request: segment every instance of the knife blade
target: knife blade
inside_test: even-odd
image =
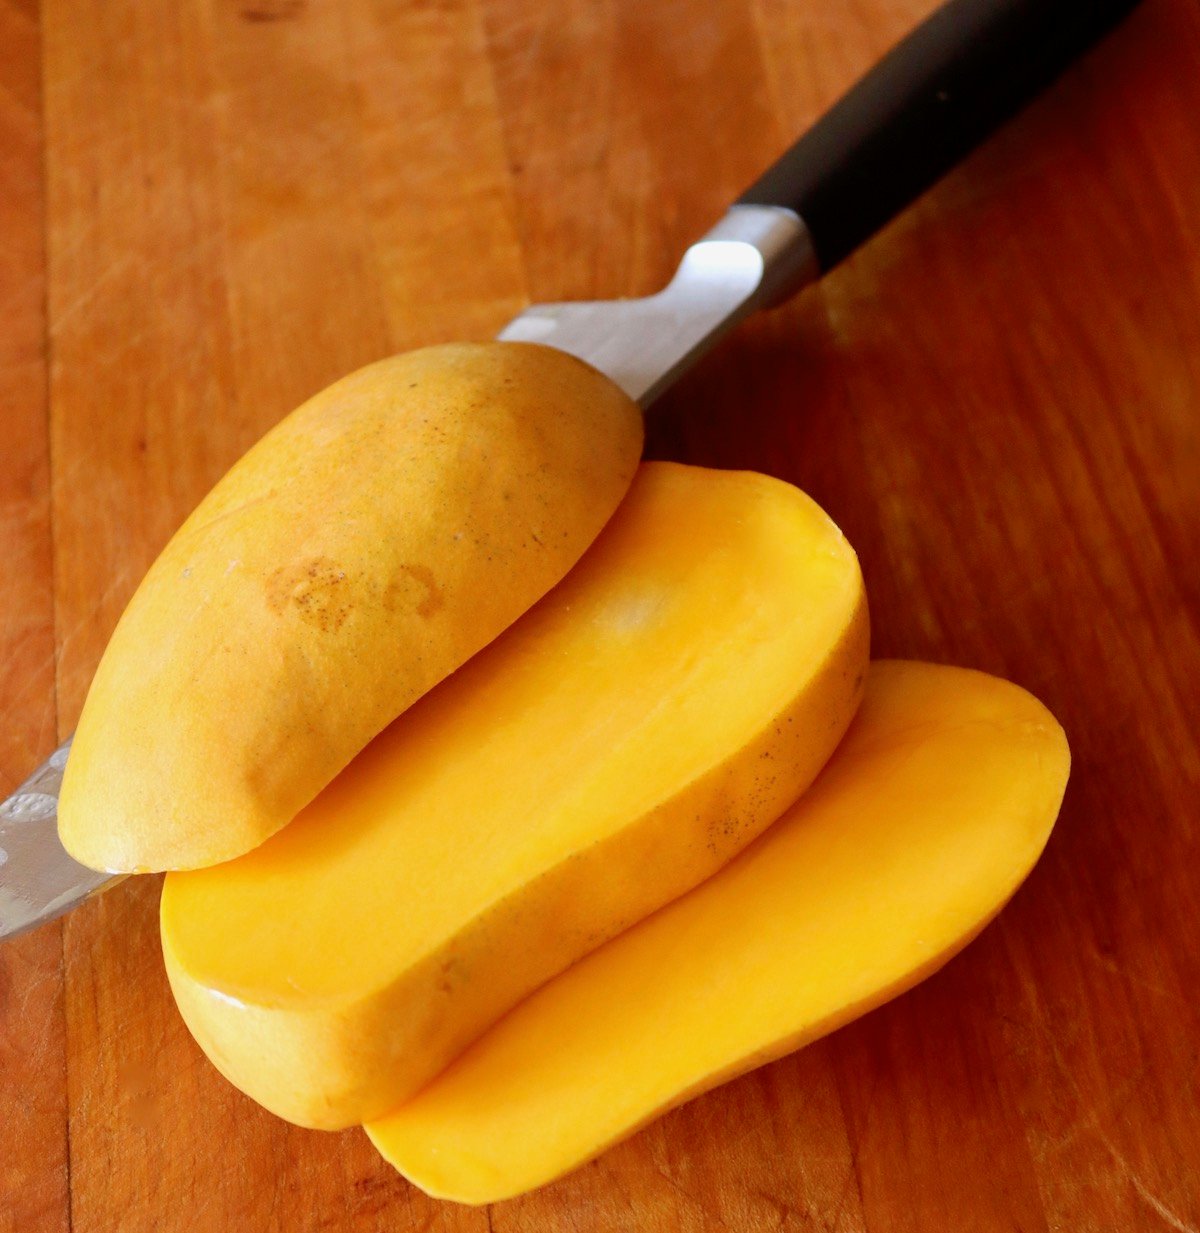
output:
[[[531,305],[498,333],[500,340],[538,342],[572,353],[606,373],[645,409],[746,315],[787,298],[840,263],[1038,93],[1140,2],[1136,0],[949,0],[888,53],[742,196],[712,230],[687,249],[671,282],[656,295],[637,299]],[[58,793],[70,748],[69,739],[0,806],[0,940],[54,919],[122,878],[82,867],[64,851],[56,833]]]

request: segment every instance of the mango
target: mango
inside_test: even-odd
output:
[[[488,343],[434,347],[375,363],[325,389],[274,428],[227,473],[173,537],[139,586],[109,643],[89,692],[65,773],[59,809],[60,837],[69,854],[88,866],[118,872],[192,868],[238,857],[286,825],[385,726],[500,633],[561,579],[599,532],[628,488],[640,455],[643,425],[638,407],[606,377],[561,351],[523,344]]]
[[[895,996],[937,969],[974,937],[1010,897],[1038,858],[1055,820],[1067,778],[1070,757],[1062,730],[1042,705],[1018,687],[973,671],[915,663],[883,662],[871,666],[866,696],[850,731],[812,788],[754,844],[707,882],[588,956],[515,1009],[412,1100],[366,1128],[377,1148],[402,1174],[432,1195],[477,1204],[514,1196],[565,1174],[669,1109],[735,1076],[798,1048]]]
[[[213,868],[168,875],[161,900],[161,937],[170,983],[187,1026],[222,1073],[269,1110],[305,1126],[336,1128],[383,1115],[428,1081],[513,1004],[589,951],[710,875],[753,839],[810,783],[845,732],[861,696],[868,641],[863,584],[855,555],[832,521],[798,489],[764,476],[649,463],[596,543],[561,584],[499,639],[395,722],[286,828],[247,855]]]

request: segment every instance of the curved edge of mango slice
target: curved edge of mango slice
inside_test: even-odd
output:
[[[522,1002],[414,1098],[365,1129],[381,1154],[411,1181],[433,1196],[476,1205],[511,1197],[559,1178],[685,1100],[811,1042],[918,983],[967,945],[1006,903],[1036,862],[1051,832],[1066,787],[1070,757],[1064,732],[1045,706],[1017,686],[973,670],[885,660],[872,665],[864,701],[848,733],[812,787],[764,835],[709,880],[595,951]]]

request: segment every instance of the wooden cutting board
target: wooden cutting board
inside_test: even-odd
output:
[[[860,551],[872,600],[876,653],[952,661],[1008,675],[1045,699],[1068,727],[1076,763],[1062,818],[1042,863],[1007,911],[967,953],[915,992],[809,1049],[689,1104],[558,1185],[484,1212],[428,1201],[380,1162],[360,1131],[330,1136],[286,1127],[228,1088],[193,1045],[173,1010],[156,938],[157,879],[135,879],[68,918],[0,950],[0,1228],[18,1233],[309,1230],[1039,1230],[1195,1230],[1200,1224],[1200,748],[1200,8],[1194,0],[1149,0],[1119,35],[818,290],[744,328],[653,415],[651,455],[767,471],[801,484],[835,516]],[[661,285],[683,247],[848,83],[931,6],[926,0],[46,0],[0,0],[0,789],[9,790],[73,725],[102,646],[140,574],[187,511],[248,444],[307,395],[352,368],[403,347],[491,333],[529,300],[642,294]]]

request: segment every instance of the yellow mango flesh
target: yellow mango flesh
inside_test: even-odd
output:
[[[798,489],[764,476],[648,463],[601,537],[565,581],[509,631],[394,724],[286,829],[246,856],[218,867],[167,877],[160,923],[168,974],[184,1020],[216,1066],[239,1087],[281,1117],[330,1129],[381,1115],[437,1073],[506,1009],[575,959],[712,873],[761,831],[811,781],[842,735],[859,701],[867,660],[866,606],[856,557],[833,523]]]
[[[1039,702],[1014,685],[972,671],[912,663],[872,664],[864,701],[848,735],[812,788],[751,847],[706,883],[595,952],[518,1006],[420,1094],[366,1130],[379,1150],[404,1175],[432,1195],[480,1204],[522,1193],[573,1169],[674,1105],[817,1038],[909,987],[936,969],[972,938],[1011,896],[1041,852],[1056,817],[1068,774],[1069,754],[1061,728]]]
[[[587,365],[554,349],[518,344],[488,343],[435,347],[375,363],[323,391],[274,428],[230,470],[174,536],[139,586],[111,639],[88,695],[65,773],[58,813],[62,844],[82,864],[117,872],[194,868],[238,856],[283,827],[388,723],[490,641],[558,582],[590,544],[622,498],[636,469],[642,438],[641,412],[619,388]]]

